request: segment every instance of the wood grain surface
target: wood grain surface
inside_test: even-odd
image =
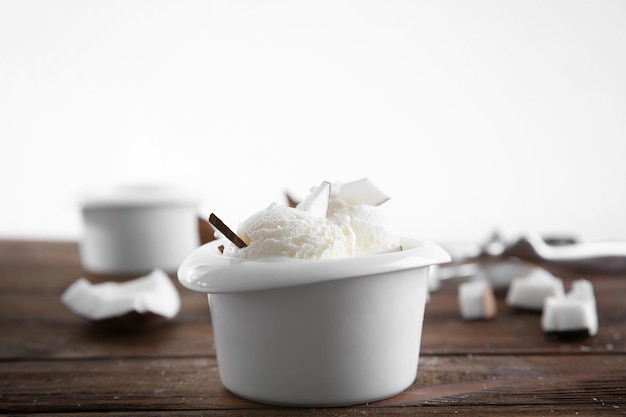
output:
[[[482,416],[581,416],[626,415],[626,276],[585,276],[594,284],[599,316],[599,331],[596,336],[582,339],[561,340],[548,337],[541,329],[539,314],[520,311],[507,306],[502,297],[498,298],[498,316],[490,321],[465,321],[461,319],[457,299],[459,279],[445,280],[440,290],[432,294],[426,308],[418,377],[411,387],[395,397],[359,406],[315,409],[274,407],[245,400],[229,393],[220,383],[206,296],[184,289],[172,275],[182,298],[182,310],[175,319],[133,331],[118,332],[96,326],[71,313],[60,301],[60,294],[79,277],[85,276],[94,281],[115,279],[86,274],[81,268],[76,243],[67,242],[0,241],[0,413],[9,415],[138,416],[293,416],[308,415],[331,416],[471,415]],[[578,275],[562,273],[566,289]]]

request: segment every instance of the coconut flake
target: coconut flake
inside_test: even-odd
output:
[[[554,276],[544,269],[538,268],[531,272],[528,276],[517,278],[512,281],[507,294],[506,300],[509,305],[524,309],[539,311],[543,310],[544,301],[546,297],[553,296],[561,296],[564,294],[563,283],[561,279]]]
[[[149,274],[136,279],[120,283],[116,282],[106,282],[98,284],[92,284],[85,278],[80,278],[67,288],[61,296],[62,302],[75,313],[89,320],[102,320],[120,316],[133,312],[141,314],[152,313],[170,319],[176,316],[180,308],[180,297],[169,276],[162,269],[156,269]]]
[[[329,181],[324,181],[316,188],[312,192],[304,201],[296,206],[297,208],[308,212],[315,217],[325,218],[327,214],[330,200],[331,190],[331,185]]]
[[[363,179],[341,184],[337,195],[343,200],[349,204],[364,204],[376,206],[383,204],[391,198],[387,195],[367,178],[361,178]]]

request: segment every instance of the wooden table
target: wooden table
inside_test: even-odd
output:
[[[329,416],[462,415],[499,416],[575,416],[626,415],[626,276],[591,276],[597,298],[600,327],[595,337],[571,341],[552,340],[541,331],[539,315],[514,310],[499,299],[499,315],[492,321],[464,321],[460,318],[457,301],[458,279],[446,281],[427,303],[418,378],[411,387],[399,395],[382,401],[352,407],[301,409],[273,407],[244,400],[232,395],[220,384],[206,297],[180,287],[183,308],[175,319],[155,327],[128,333],[105,332],[71,313],[60,301],[60,295],[74,280],[84,275],[79,263],[77,245],[71,242],[0,241],[0,413],[17,414],[101,416],[199,416],[214,415],[237,416],[288,416],[311,415]],[[576,276],[564,276],[566,290]]]

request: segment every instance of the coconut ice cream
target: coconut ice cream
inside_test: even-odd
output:
[[[295,207],[273,204],[242,222],[234,232],[213,215],[208,219],[224,236],[197,249],[187,257],[178,270],[179,281],[187,288],[208,294],[220,378],[225,387],[241,397],[266,403],[305,407],[340,406],[376,401],[400,393],[414,382],[417,373],[424,311],[428,290],[429,266],[451,260],[449,255],[435,243],[403,236],[398,237],[386,230],[378,206],[389,198],[366,179],[343,184],[323,182]]]
[[[239,225],[236,235],[246,244],[243,248],[232,242],[228,242],[224,248],[224,255],[232,257],[250,259],[274,257],[284,257],[304,259],[323,259],[365,256],[401,248],[399,238],[386,229],[385,220],[378,206],[389,199],[367,179],[346,183],[334,183],[324,182],[313,189],[308,197],[294,208],[274,203],[265,209],[255,213]]]

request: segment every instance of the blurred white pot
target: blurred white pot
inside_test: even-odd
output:
[[[103,274],[118,274],[145,273],[157,268],[170,272],[175,272],[188,253],[199,247],[198,212],[197,201],[190,195],[177,188],[161,186],[121,186],[104,189],[99,189],[83,196],[81,206],[84,228],[80,246],[81,261],[86,271]]]

